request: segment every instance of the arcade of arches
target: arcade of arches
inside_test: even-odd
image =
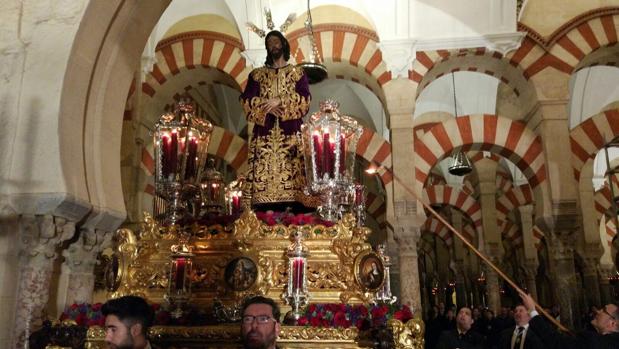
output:
[[[313,98],[310,113],[317,110],[318,102],[329,97],[339,100],[342,112],[357,119],[365,127],[357,152],[360,178],[369,188],[367,207],[373,245],[384,242],[393,261],[391,285],[400,300],[424,311],[437,302],[484,305],[494,309],[517,302],[516,294],[493,271],[482,264],[442,223],[428,214],[406,187],[435,209],[514,280],[533,294],[542,305],[560,304],[562,322],[577,327],[585,308],[619,298],[616,229],[604,147],[619,135],[619,1],[538,0],[423,1],[322,0],[311,3],[316,43],[329,73],[328,79],[310,87]],[[196,105],[198,113],[216,125],[208,151],[229,181],[246,168],[248,129],[238,98],[252,68],[262,65],[266,54],[263,41],[244,27],[247,20],[266,27],[261,9],[270,5],[277,26],[293,11],[298,17],[286,31],[295,62],[302,62],[312,53],[303,25],[306,15],[306,1],[253,0],[19,1],[3,5],[0,73],[2,77],[0,148],[0,257],[0,347],[16,346],[20,329],[38,326],[45,317],[56,317],[67,304],[101,300],[95,288],[94,270],[98,254],[109,245],[112,233],[121,226],[133,227],[152,207],[154,187],[151,131],[157,117],[186,93]],[[452,154],[465,151],[474,170],[462,178],[447,173]],[[619,148],[608,149],[611,170],[619,166]],[[380,165],[379,176],[367,177],[361,170],[371,164]]]

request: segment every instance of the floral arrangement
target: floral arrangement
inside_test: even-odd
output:
[[[375,305],[367,306],[362,304],[354,305],[332,303],[328,304],[311,304],[306,308],[304,313],[297,323],[302,326],[321,327],[337,327],[346,328],[354,326],[361,330],[368,330],[373,327],[385,326],[388,320],[394,318],[399,320],[405,322],[413,318],[413,314],[410,308],[406,305]]]
[[[73,320],[79,326],[103,326],[105,323],[105,318],[101,312],[102,303],[90,304],[86,303],[78,304],[71,304],[73,305],[67,307],[61,315],[59,321]]]
[[[286,226],[295,225],[299,226],[304,225],[316,225],[320,224],[329,227],[334,224],[331,222],[322,220],[316,215],[311,213],[299,214],[294,214],[290,212],[275,212],[270,210],[265,212],[255,212],[257,218],[269,226],[273,226],[279,224]]]

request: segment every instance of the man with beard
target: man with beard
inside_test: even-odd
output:
[[[245,207],[260,211],[284,211],[289,208],[297,212],[308,211],[307,207],[314,207],[311,198],[303,194],[305,183],[303,167],[300,131],[303,118],[309,109],[310,95],[308,79],[302,68],[288,63],[290,56],[290,47],[288,42],[280,31],[271,31],[266,35],[265,44],[267,51],[267,58],[264,66],[253,70],[248,77],[246,88],[240,97],[241,102],[248,121],[254,124],[248,151],[248,170],[243,190],[243,203]]]
[[[105,341],[109,349],[151,349],[150,344],[146,337],[147,331],[153,320],[153,311],[149,304],[142,298],[135,296],[126,296],[119,298],[110,300],[102,306],[102,314],[106,317],[105,322]]]
[[[520,293],[523,303],[531,316],[529,323],[529,327],[540,337],[546,348],[554,349],[573,348],[604,349],[619,348],[619,307],[615,304],[611,303],[602,307],[591,321],[591,325],[595,328],[596,332],[586,332],[582,333],[577,336],[570,336],[560,332],[548,322],[540,316],[535,309],[535,304],[531,296],[527,294]]]
[[[280,330],[280,310],[278,306],[272,299],[261,296],[255,296],[245,301],[242,308],[242,323],[241,331],[243,343],[243,348],[248,349],[276,349],[276,339]]]

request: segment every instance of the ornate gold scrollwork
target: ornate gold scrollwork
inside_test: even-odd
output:
[[[393,340],[396,349],[419,349],[424,347],[424,324],[422,320],[414,318],[405,323],[402,322],[396,319],[391,319],[387,322],[387,326],[390,328],[393,334]]]

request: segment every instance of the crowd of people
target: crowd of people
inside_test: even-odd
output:
[[[426,349],[452,349],[457,348],[464,349],[468,348],[489,349],[511,349],[566,348],[570,349],[583,348],[591,349],[602,348],[614,348],[619,349],[619,307],[615,304],[608,304],[599,309],[594,308],[585,316],[587,326],[576,334],[560,332],[552,323],[537,312],[534,301],[529,295],[521,294],[522,303],[512,308],[502,307],[499,314],[495,316],[492,310],[481,307],[463,307],[457,310],[454,306],[446,307],[442,303],[430,309],[426,321],[425,344]],[[553,307],[545,311],[559,320],[559,307]]]

